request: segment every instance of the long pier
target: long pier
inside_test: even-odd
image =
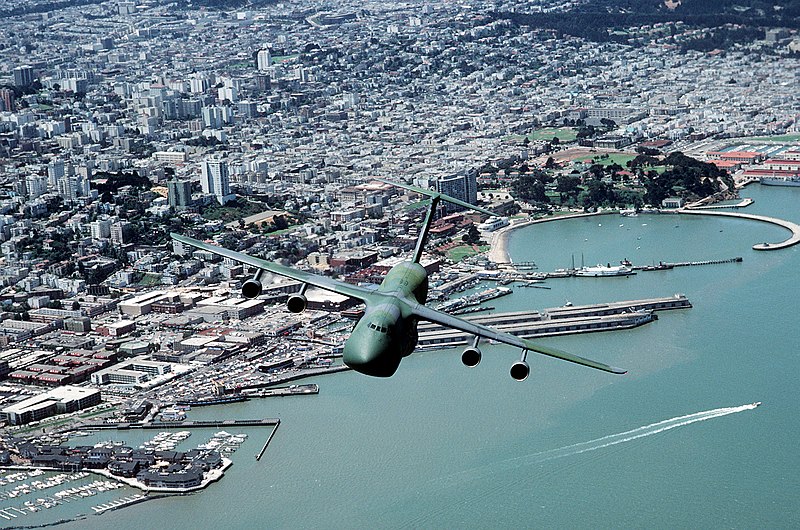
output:
[[[256,461],[260,461],[260,460],[267,449],[275,434],[280,424],[280,419],[275,424],[273,429],[259,453],[256,456]]]
[[[670,268],[678,267],[693,266],[712,265],[719,264],[736,263],[740,263],[743,261],[743,257],[737,257],[733,258],[716,260],[707,260],[684,262],[670,262],[663,264]],[[647,267],[639,269],[642,270],[649,270]]]
[[[791,232],[791,236],[787,239],[781,242],[775,243],[764,243],[753,245],[752,249],[762,251],[783,249],[794,245],[800,243],[800,225],[792,222],[781,219],[766,216],[740,213],[736,212],[710,211],[706,210],[678,209],[675,213],[695,215],[707,215],[729,217],[746,219],[773,224],[785,228]]]
[[[672,297],[616,302],[578,306],[567,306],[547,309],[542,311],[522,311],[465,317],[469,321],[491,326],[499,330],[521,337],[537,337],[625,329],[639,326],[657,319],[656,311],[675,309],[691,308],[691,302],[683,295],[676,295]],[[419,347],[432,347],[465,343],[470,339],[465,333],[422,321],[419,325]]]
[[[95,424],[83,425],[70,430],[114,430],[149,429],[159,429],[163,430],[176,429],[183,430],[197,428],[246,427],[254,427],[275,426],[281,423],[279,418],[268,418],[266,419],[218,420],[210,420],[163,422],[137,423],[125,423]]]

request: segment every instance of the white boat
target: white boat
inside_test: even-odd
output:
[[[582,277],[597,277],[620,276],[627,276],[635,274],[632,268],[624,265],[612,266],[610,264],[605,266],[598,264],[599,265],[588,267],[583,267],[575,271],[575,276]]]
[[[509,219],[506,217],[500,217],[492,216],[478,226],[478,230],[486,231],[490,232],[509,225]]]
[[[800,176],[775,176],[771,177],[760,177],[760,184],[764,185],[775,186],[779,186],[800,187]]]

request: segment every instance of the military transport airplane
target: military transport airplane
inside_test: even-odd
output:
[[[304,311],[308,302],[304,294],[309,285],[359,300],[365,304],[364,316],[358,321],[343,347],[343,362],[360,373],[378,377],[391,377],[396,371],[402,358],[414,352],[418,340],[417,323],[421,320],[460,330],[473,336],[472,343],[462,352],[462,363],[470,368],[478,365],[482,355],[478,346],[480,339],[492,340],[522,349],[521,359],[512,364],[510,376],[519,381],[525,380],[531,371],[526,360],[528,350],[534,352],[616,374],[625,374],[625,370],[619,369],[462,319],[425,306],[428,290],[428,273],[420,263],[424,245],[440,199],[489,215],[495,215],[490,211],[443,194],[409,185],[383,181],[429,197],[428,211],[411,260],[395,265],[376,289],[353,285],[279,264],[173,233],[171,237],[175,240],[255,268],[258,272],[242,285],[242,295],[247,298],[256,298],[262,291],[261,277],[265,271],[293,279],[302,283],[301,291],[290,296],[287,302],[288,311],[298,313]]]

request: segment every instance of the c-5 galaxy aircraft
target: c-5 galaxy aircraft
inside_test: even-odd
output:
[[[420,188],[388,181],[382,181],[429,197],[429,205],[423,227],[418,238],[412,259],[395,265],[377,288],[357,286],[264,260],[177,234],[170,234],[174,240],[256,268],[258,272],[242,285],[242,295],[247,298],[256,298],[262,291],[261,277],[265,271],[297,280],[303,284],[299,293],[291,295],[286,303],[290,312],[299,313],[306,309],[307,302],[305,291],[309,285],[357,299],[365,304],[365,312],[344,344],[343,360],[346,365],[363,374],[379,377],[391,377],[396,371],[402,358],[414,352],[418,340],[417,324],[421,320],[460,330],[473,336],[472,344],[462,352],[462,363],[469,367],[478,366],[482,355],[478,345],[481,339],[493,340],[522,349],[521,359],[513,364],[510,370],[511,377],[519,381],[525,380],[531,371],[526,360],[528,350],[534,352],[616,374],[623,374],[627,371],[574,355],[452,316],[425,306],[428,289],[428,273],[420,263],[424,245],[439,202],[442,200],[490,215],[495,215],[487,210],[443,194]]]

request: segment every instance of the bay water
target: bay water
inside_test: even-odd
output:
[[[418,352],[405,359],[394,377],[384,380],[347,372],[318,378],[320,395],[268,399],[192,410],[189,419],[280,417],[282,424],[261,461],[254,460],[271,429],[248,428],[230,431],[249,433],[224,478],[200,493],[155,500],[94,516],[87,501],[82,519],[63,525],[68,528],[462,528],[528,527],[533,528],[717,528],[800,527],[800,474],[798,405],[800,330],[798,312],[800,247],[761,253],[750,248],[755,243],[780,241],[788,237],[785,229],[753,221],[695,216],[645,215],[630,218],[608,215],[536,225],[513,232],[508,249],[514,261],[534,260],[543,272],[575,264],[615,263],[626,258],[637,264],[743,257],[743,262],[641,273],[628,278],[576,278],[547,280],[550,289],[516,288],[515,294],[488,302],[499,311],[529,309],[685,294],[694,308],[660,313],[657,321],[632,330],[546,338],[540,342],[630,370],[622,377],[530,354],[531,376],[522,384],[511,379],[507,370],[520,353],[503,345],[485,344],[482,364],[471,370],[460,365],[460,349]],[[800,188],[767,188],[753,185],[742,192],[757,202],[743,211],[800,221]],[[99,434],[136,445],[154,433]],[[214,432],[196,429],[185,446],[195,446]]]

